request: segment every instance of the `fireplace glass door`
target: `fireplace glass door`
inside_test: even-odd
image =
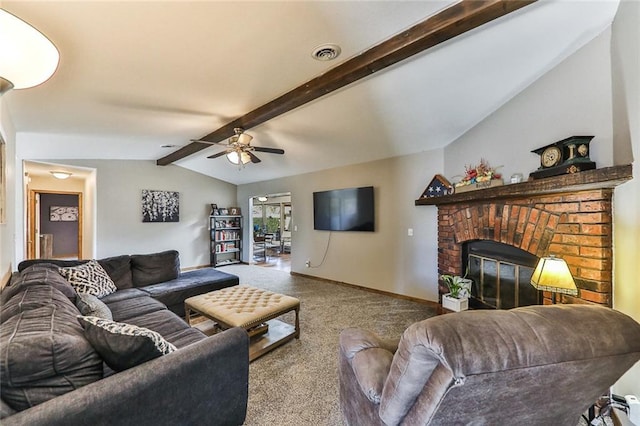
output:
[[[464,262],[468,265],[468,277],[474,281],[471,305],[477,308],[502,309],[509,309],[514,307],[540,304],[541,298],[540,292],[529,283],[538,257],[515,247],[491,241],[475,241],[466,244],[463,253],[465,258]]]

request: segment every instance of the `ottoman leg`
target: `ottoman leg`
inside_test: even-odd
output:
[[[299,315],[299,306],[295,308],[295,338],[298,339],[300,338],[300,334]]]
[[[187,304],[185,307],[185,320],[189,326],[191,326],[190,319],[190,308]]]

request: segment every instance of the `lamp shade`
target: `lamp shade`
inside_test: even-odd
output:
[[[249,144],[250,142],[253,138],[251,135],[244,133],[242,133],[238,135],[238,137],[237,142],[245,145]]]
[[[29,24],[4,10],[0,9],[0,78],[6,81],[3,87],[6,91],[11,88],[20,89],[34,87],[48,80],[56,70],[59,62],[59,52],[53,43],[45,36]]]
[[[531,283],[536,289],[548,291],[555,293],[559,293],[577,295],[578,293],[576,285],[566,262],[562,259],[552,256],[540,258],[531,278]]]

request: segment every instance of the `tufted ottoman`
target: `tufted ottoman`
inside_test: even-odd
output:
[[[251,337],[249,357],[251,361],[285,343],[300,336],[299,317],[300,302],[296,298],[248,286],[234,286],[188,298],[185,302],[186,321],[190,324],[191,312],[198,313],[215,322],[219,328],[224,329],[235,327],[245,328]],[[276,318],[290,311],[295,311],[295,327],[278,320]]]

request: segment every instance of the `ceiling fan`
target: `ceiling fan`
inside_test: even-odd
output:
[[[258,163],[262,161],[252,152],[262,152],[276,154],[285,154],[283,149],[252,146],[251,147],[250,142],[253,138],[251,135],[244,133],[244,129],[240,128],[234,128],[235,135],[229,138],[226,149],[215,154],[209,156],[206,158],[216,158],[226,154],[228,160],[232,163],[241,166],[250,162],[254,163]],[[208,143],[214,145],[223,144],[220,142],[212,142],[201,140],[191,140],[194,142]]]

